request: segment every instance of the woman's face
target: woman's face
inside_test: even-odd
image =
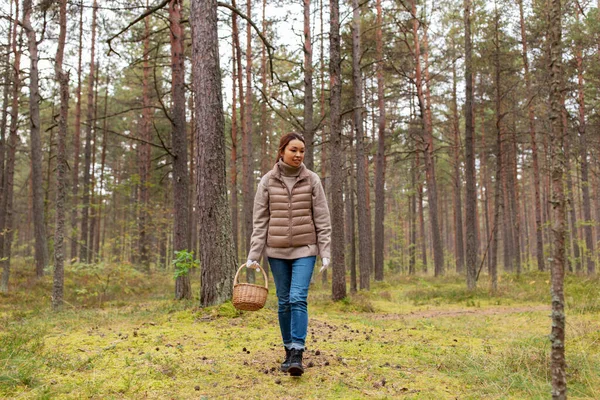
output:
[[[305,152],[305,146],[303,142],[297,139],[292,139],[285,148],[281,156],[284,162],[290,166],[299,167],[303,161]]]

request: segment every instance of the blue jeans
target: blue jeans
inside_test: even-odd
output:
[[[289,349],[304,349],[307,332],[308,321],[307,302],[308,290],[317,256],[310,256],[291,260],[272,258],[268,259],[276,287],[276,291],[278,299],[278,313],[280,328],[284,346]]]

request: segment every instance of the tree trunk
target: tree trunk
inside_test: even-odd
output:
[[[80,253],[79,257],[82,262],[89,262],[90,260],[88,236],[90,231],[88,227],[89,221],[90,195],[91,185],[91,147],[93,119],[93,95],[95,76],[95,41],[96,37],[97,5],[97,0],[94,0],[93,6],[92,27],[92,33],[89,77],[88,84],[87,101],[86,134],[84,156],[84,169],[83,186],[82,207],[80,241]]]
[[[533,97],[534,96],[531,85],[527,47],[527,41],[522,0],[518,0],[519,4],[521,37],[525,82],[528,101],[528,124],[531,141],[532,162],[534,183],[535,222],[536,238],[536,252],[538,268],[539,271],[545,271],[545,266],[542,217],[542,211],[540,197],[540,181],[539,166],[535,125],[535,119]]]
[[[202,264],[200,305],[204,307],[219,304],[231,298],[236,260],[232,241],[231,224],[227,199],[227,189],[225,171],[225,151],[223,109],[219,60],[217,18],[217,0],[192,0],[190,19],[193,33],[192,50],[193,85],[195,93],[195,110],[196,118],[195,135],[197,139],[197,154],[196,173],[200,227],[200,257]]]
[[[246,255],[250,250],[250,242],[253,226],[254,175],[253,170],[253,142],[252,138],[253,124],[252,114],[253,110],[252,87],[252,41],[251,26],[248,22],[246,25],[246,82],[245,105],[245,128],[243,132],[243,146],[242,151],[243,157],[243,164],[242,168],[243,182],[242,186],[244,202],[243,206],[244,222],[244,232]],[[248,282],[253,283],[255,280],[254,269],[248,267],[246,270]],[[252,5],[252,0],[247,0],[247,16],[251,19]]]
[[[385,132],[386,126],[383,67],[383,50],[382,27],[382,11],[381,0],[377,0],[377,19],[376,40],[377,62],[377,81],[378,109],[379,113],[378,118],[378,144],[376,165],[375,190],[375,228],[374,236],[375,254],[374,277],[376,281],[382,281],[384,278],[384,223],[385,189]]]
[[[304,22],[304,44],[303,48],[304,56],[304,107],[303,111],[304,135],[307,145],[304,162],[307,168],[312,171],[314,168],[314,152],[313,109],[313,77],[312,54],[311,31],[311,14],[310,10],[311,0],[303,0]]]
[[[184,48],[183,31],[181,21],[181,0],[171,0],[169,7],[171,55],[172,90],[172,102],[171,119],[173,163],[173,196],[174,214],[173,251],[179,251],[184,250],[191,251],[190,244],[190,216],[188,207],[189,201],[189,180],[187,156],[187,137],[185,109]],[[176,277],[175,294],[175,299],[190,299],[192,295],[189,275]]]
[[[103,216],[104,202],[105,172],[106,160],[108,144],[108,137],[107,133],[108,123],[108,116],[107,112],[108,106],[108,99],[110,80],[110,62],[108,62],[106,70],[106,76],[105,91],[103,109],[103,129],[101,158],[100,171],[100,185],[97,203],[97,232],[95,235],[96,242],[94,246],[97,259],[101,261],[103,253],[101,250],[103,247],[103,243],[105,235],[106,225],[105,221],[102,221]]]
[[[453,114],[452,124],[453,126],[453,147],[454,169],[454,189],[453,194],[454,224],[455,228],[454,237],[454,242],[456,258],[456,272],[460,274],[464,273],[465,261],[465,254],[463,230],[462,201],[462,181],[460,163],[461,165],[461,157],[460,150],[462,146],[460,142],[459,123],[457,96],[457,85],[456,62],[454,62],[452,70],[453,80],[452,110]],[[466,121],[471,120],[471,132],[473,131],[472,124],[472,76],[470,89],[471,93],[470,105],[466,107],[465,118]],[[467,148],[466,139],[465,140],[465,148]],[[467,213],[467,219],[470,214]]]
[[[354,91],[353,95],[354,119],[354,129],[356,137],[357,195],[358,234],[359,244],[359,255],[360,289],[370,290],[370,272],[373,266],[371,237],[369,236],[370,228],[370,221],[367,214],[367,193],[368,188],[366,184],[367,174],[364,161],[365,154],[364,143],[363,118],[362,83],[360,64],[361,51],[360,34],[360,9],[358,0],[352,0],[353,13],[352,32],[352,80]]]
[[[353,154],[354,129],[349,129],[348,143],[345,152],[346,177],[345,181],[345,209],[346,225],[345,229],[346,251],[349,252],[350,262],[350,289],[352,293],[356,293],[358,289],[357,275],[356,236],[356,222],[355,181],[355,177],[353,159],[355,158]],[[332,178],[334,173],[332,170]]]
[[[79,196],[78,192],[79,182],[79,174],[81,126],[81,97],[82,81],[81,77],[82,73],[82,60],[83,38],[83,0],[80,1],[79,29],[78,62],[76,97],[77,101],[75,111],[74,133],[73,142],[73,159],[71,185],[71,227],[70,238],[71,260],[76,260],[78,255],[77,223]]]
[[[586,116],[583,71],[583,60],[581,47],[578,43],[576,55],[578,75],[578,98],[579,124],[578,129],[580,145],[581,188],[583,199],[583,226],[586,245],[583,255],[588,274],[591,275],[595,273],[595,268],[593,230],[594,222],[591,215],[591,207],[589,185],[590,185],[589,178],[587,139],[586,125],[585,114]],[[579,10],[577,7],[577,21],[579,25]]]
[[[570,235],[573,252],[573,262],[574,266],[567,261],[570,272],[577,271],[578,273],[582,272],[583,266],[582,261],[582,257],[579,246],[578,224],[574,198],[575,198],[576,194],[573,187],[571,172],[571,164],[570,160],[571,156],[571,139],[567,132],[567,117],[566,110],[564,107],[564,93],[561,102],[562,100],[563,107],[561,110],[561,115],[563,131],[562,136],[564,145],[565,157],[565,170],[564,170],[566,181],[567,193],[564,195],[570,200],[565,204],[570,215]]]
[[[433,247],[435,271],[435,276],[441,276],[444,272],[444,262],[443,247],[439,224],[437,189],[433,151],[433,139],[431,121],[428,116],[429,115],[423,90],[422,76],[420,62],[420,48],[418,31],[419,23],[418,19],[414,17],[413,22],[414,56],[415,56],[415,80],[418,100],[423,122],[423,141],[425,145],[424,154],[427,187],[428,191],[428,200],[430,212],[430,219]],[[412,12],[416,17],[416,4],[415,0],[411,0],[412,8]]]
[[[16,151],[19,140],[18,135],[18,123],[19,97],[21,84],[20,69],[20,61],[22,49],[22,38],[23,32],[22,28],[17,39],[17,22],[12,27],[12,50],[14,55],[12,96],[11,111],[11,121],[9,129],[9,136],[7,146],[6,163],[4,173],[4,181],[2,203],[0,206],[0,229],[4,234],[0,236],[0,265],[2,268],[2,276],[0,282],[0,293],[7,293],[9,285],[11,249],[14,234],[13,225],[13,204],[14,182]],[[15,21],[19,21],[19,7],[18,0],[15,4]]]
[[[64,264],[65,250],[64,246],[65,224],[65,203],[67,195],[67,167],[66,146],[69,91],[69,78],[68,74],[64,72],[62,67],[63,63],[64,49],[66,40],[67,18],[67,0],[60,0],[59,9],[59,33],[57,51],[55,62],[55,71],[56,79],[59,83],[60,99],[60,110],[58,124],[57,164],[56,168],[57,180],[56,205],[56,223],[54,239],[54,271],[52,297],[52,306],[54,310],[60,309],[63,304],[64,274]]]
[[[416,180],[416,165],[415,158],[419,157],[415,151],[411,164],[411,194],[409,200],[409,210],[410,230],[409,261],[409,275],[414,275],[416,272],[416,249],[417,245],[416,224],[417,217],[416,206],[417,189]]]
[[[28,39],[29,57],[30,61],[29,86],[29,111],[31,156],[33,196],[33,218],[35,237],[35,252],[36,274],[39,278],[44,275],[44,269],[49,263],[48,247],[46,237],[46,231],[44,213],[43,170],[43,159],[40,126],[40,105],[38,59],[38,48],[36,34],[31,24],[32,4],[32,0],[24,0],[23,5],[24,12],[23,25]]]
[[[477,225],[476,214],[477,204],[474,137],[473,114],[473,104],[474,100],[473,87],[472,58],[471,23],[471,0],[464,0],[465,47],[465,92],[466,96],[465,105],[465,167],[466,189],[465,207],[466,219],[466,265],[467,287],[470,291],[476,288],[476,281],[478,260]]]
[[[331,193],[332,253],[332,300],[337,301],[346,297],[345,261],[344,212],[343,185],[344,177],[344,168],[345,158],[342,151],[341,112],[341,90],[342,90],[340,29],[339,10],[339,0],[330,0],[330,111],[330,149]]]
[[[270,135],[270,114],[267,110],[267,102],[264,98],[261,104],[261,175],[267,174],[271,167],[271,158],[269,154],[269,144],[271,140]],[[265,42],[261,42],[261,82],[262,92],[269,98],[269,89],[267,77],[267,54]],[[262,33],[266,38],[267,32],[267,25],[266,12],[267,0],[263,0],[262,9]]]
[[[240,127],[242,139],[242,146],[245,145],[243,141],[245,137],[244,130],[246,129],[245,124],[245,110],[243,76],[242,61],[242,53],[239,38],[237,19],[237,14],[232,12],[232,26],[233,44],[235,56],[234,58],[237,68],[237,80],[239,88],[240,116]],[[236,161],[233,160],[233,148],[232,151],[232,162],[234,163],[232,167],[232,216],[233,236],[236,253],[236,261],[240,250],[240,246],[238,237],[239,229],[239,223],[237,177],[237,131],[236,129],[235,150]],[[236,1],[232,0],[233,7],[236,7]],[[245,253],[245,248],[246,242],[244,239],[244,245],[242,248]],[[234,81],[233,86],[236,86]],[[243,155],[242,162],[244,162]],[[235,166],[235,171],[233,170]]]
[[[562,33],[561,20],[562,13],[560,0],[551,0],[549,26],[548,26],[550,46],[550,119],[552,124],[551,135],[551,145],[553,150],[552,189],[554,249],[553,255],[551,292],[552,296],[552,327],[550,336],[551,346],[551,362],[552,398],[556,400],[566,399],[567,384],[566,379],[564,289],[563,291],[565,256],[566,206],[566,200],[564,192],[564,176],[566,157],[564,146],[564,136],[561,118],[562,103],[561,99],[562,87],[562,60],[561,37]]]
[[[144,17],[145,30],[143,44],[143,66],[142,89],[142,107],[143,107],[140,133],[140,137],[146,142],[139,144],[139,169],[140,173],[139,196],[139,219],[138,223],[139,237],[139,261],[140,265],[144,271],[150,272],[150,209],[150,192],[151,148],[149,144],[152,138],[151,130],[152,122],[152,113],[150,95],[150,69],[149,60],[150,42],[149,38],[150,34],[150,16]]]

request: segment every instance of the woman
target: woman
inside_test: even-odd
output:
[[[318,175],[307,169],[303,163],[305,148],[304,138],[298,133],[289,133],[280,138],[277,161],[272,170],[263,176],[258,186],[255,198],[253,214],[253,230],[250,249],[246,266],[258,268],[257,261],[265,250],[275,282],[278,301],[278,315],[280,328],[286,355],[285,360],[281,365],[281,370],[293,376],[300,376],[304,372],[302,361],[308,324],[307,301],[308,290],[317,255],[322,256],[323,270],[329,265],[331,228],[329,212],[325,195]]]

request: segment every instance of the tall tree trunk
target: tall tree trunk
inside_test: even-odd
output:
[[[551,286],[552,302],[552,326],[550,338],[552,348],[551,355],[552,398],[556,400],[566,399],[567,384],[566,379],[564,289],[565,242],[566,222],[566,200],[564,190],[564,182],[565,160],[564,137],[561,115],[562,103],[561,99],[562,85],[562,48],[561,38],[562,32],[561,19],[562,15],[561,0],[551,0],[549,26],[548,26],[550,46],[550,119],[552,123],[551,138],[551,143],[553,151],[552,187],[553,197],[553,218],[554,247],[552,267],[552,282]]]
[[[304,44],[303,48],[304,54],[304,119],[304,135],[307,145],[304,162],[308,169],[314,170],[314,148],[313,107],[313,77],[312,54],[311,31],[311,13],[310,8],[311,4],[311,0],[303,0],[304,8]]]
[[[110,62],[107,62],[106,77],[103,111],[102,145],[100,171],[100,184],[97,203],[97,232],[95,235],[96,242],[94,246],[97,259],[101,261],[103,254],[103,244],[106,227],[106,218],[102,221],[103,216],[104,204],[105,171],[108,142],[108,116],[107,112],[108,106],[108,99],[110,80]]]
[[[242,139],[242,146],[244,146],[245,135],[244,132],[246,128],[245,123],[246,116],[245,111],[245,103],[243,77],[242,60],[242,53],[239,38],[237,19],[237,14],[232,12],[232,27],[233,43],[235,55],[234,59],[237,67],[237,79],[239,88],[240,116],[240,127]],[[232,166],[232,193],[235,192],[232,196],[232,206],[233,235],[236,252],[236,261],[240,248],[238,237],[239,231],[237,177],[237,136],[236,138],[236,159],[234,163],[235,169],[235,177]],[[245,253],[246,239],[242,248]],[[233,7],[236,7],[236,1],[232,0]],[[242,162],[244,162],[243,153],[242,155]],[[241,177],[245,180],[245,174]],[[236,183],[233,184],[234,177]],[[245,224],[245,220],[241,223]],[[236,210],[233,210],[234,205]],[[233,85],[235,86],[235,81]]]
[[[413,276],[416,272],[416,249],[417,245],[416,224],[417,217],[416,206],[417,189],[416,180],[416,164],[415,159],[419,155],[415,152],[411,162],[411,194],[409,200],[409,209],[410,231],[409,260],[409,274]]]
[[[96,38],[97,4],[97,0],[94,0],[93,6],[90,66],[89,74],[87,98],[86,134],[84,156],[84,169],[83,186],[82,207],[80,241],[80,253],[79,257],[82,262],[90,262],[89,245],[89,230],[88,226],[89,220],[90,197],[91,183],[91,152],[93,128],[93,96],[95,76],[95,42]]]
[[[237,14],[232,12],[232,25],[234,28],[234,40],[232,40],[232,111],[231,134],[230,171],[230,183],[231,197],[230,202],[232,221],[233,240],[235,251],[236,261],[239,255],[238,236],[238,197],[237,174],[237,151],[238,141],[237,137],[238,129],[237,106],[237,83],[239,71],[237,67],[238,54],[236,49],[237,27]]]
[[[453,197],[454,221],[455,231],[453,236],[455,240],[456,268],[457,273],[463,273],[465,265],[465,254],[463,230],[462,201],[462,181],[460,163],[461,165],[461,148],[459,128],[459,121],[457,97],[457,85],[456,62],[454,62],[452,70],[453,78],[453,91],[452,106],[453,118],[452,122],[453,128],[453,147],[454,169],[454,186]],[[472,75],[471,77],[471,93],[470,106],[465,105],[467,111],[471,106],[471,110],[465,112],[465,120],[471,120],[471,131],[473,131],[472,124]],[[465,148],[467,146],[465,141]],[[469,215],[467,212],[467,219]]]
[[[339,14],[339,0],[330,0],[330,125],[330,152],[332,156],[330,160],[331,182],[331,200],[332,208],[331,212],[332,234],[332,300],[337,301],[343,299],[346,295],[345,261],[344,212],[343,188],[345,159],[342,152],[341,111],[341,88],[342,90],[340,25]]]
[[[583,199],[583,225],[586,248],[583,253],[583,257],[587,269],[587,273],[591,275],[595,273],[595,267],[593,231],[593,226],[594,222],[591,215],[591,207],[589,186],[588,149],[585,114],[585,101],[583,71],[583,61],[581,45],[578,42],[576,54],[578,77],[578,108],[579,122],[578,129],[580,145],[581,188]],[[579,25],[579,10],[577,7],[577,21]]]
[[[360,289],[364,289],[368,290],[370,287],[370,274],[373,265],[372,250],[372,242],[369,234],[370,230],[370,221],[367,214],[367,190],[369,190],[366,184],[367,174],[364,161],[365,157],[363,119],[362,82],[360,66],[361,49],[360,36],[360,9],[358,0],[352,0],[353,13],[352,32],[352,80],[354,91],[353,95],[354,119],[354,129],[356,137],[357,195],[358,234],[359,244],[359,253]]]
[[[2,111],[2,117],[0,123],[0,190],[0,205],[3,204],[4,191],[5,171],[6,150],[7,146],[6,139],[7,141],[6,133],[8,121],[8,113],[10,97],[9,96],[12,88],[10,84],[7,84],[4,88],[3,92]],[[10,53],[8,50],[5,55],[5,68],[3,76],[3,82],[12,82],[12,73],[11,75],[12,66],[10,63]],[[10,10],[8,15],[12,18],[9,19],[8,32],[7,50],[12,46],[13,36],[12,11],[12,0],[9,3]],[[0,209],[0,229],[3,229],[5,214]],[[3,242],[2,235],[0,235],[0,256],[3,251]]]
[[[270,136],[270,115],[267,110],[267,102],[265,98],[261,103],[261,175],[267,174],[271,166],[271,160],[269,154],[268,144],[271,141]],[[266,45],[263,41],[261,44],[261,83],[262,91],[268,98],[269,94],[269,89],[267,77],[267,56]],[[262,33],[266,38],[267,32],[267,27],[266,10],[267,0],[263,0],[262,9]]]
[[[219,60],[217,18],[217,0],[192,0],[190,19],[193,33],[192,50],[193,85],[195,93],[195,100],[197,151],[196,175],[199,211],[200,232],[200,257],[202,264],[200,306],[207,306],[219,304],[231,298],[236,259],[233,246],[229,210],[227,199],[227,189],[225,171],[225,151],[223,109]]]
[[[320,0],[319,4],[320,16],[320,95],[320,120],[322,121],[321,130],[321,146],[320,151],[321,181],[326,194],[329,194],[330,190],[330,180],[326,174],[327,146],[325,122],[325,74],[324,51],[324,33],[323,0]],[[328,282],[328,272],[326,269],[322,274],[322,285],[326,286]],[[331,197],[329,197],[330,203],[331,205]]]
[[[183,31],[181,21],[181,0],[171,0],[169,7],[171,55],[172,90],[172,102],[171,119],[173,162],[173,196],[174,214],[173,251],[179,251],[184,250],[191,251],[190,246],[189,197],[189,180],[187,156],[187,136],[185,111],[184,48]],[[176,277],[175,294],[175,299],[190,299],[192,295],[189,275]]]
[[[242,185],[244,202],[243,206],[244,222],[244,235],[246,254],[249,250],[253,224],[254,177],[253,170],[253,142],[252,138],[253,124],[253,120],[252,116],[253,110],[252,87],[252,65],[253,61],[252,54],[252,42],[251,25],[247,22],[246,27],[246,82],[245,105],[245,128],[243,132],[243,146],[242,151],[243,157],[243,165],[242,169],[243,181]],[[248,282],[253,283],[255,279],[254,274],[254,269],[248,267],[246,270]],[[252,5],[252,0],[247,0],[247,16],[251,19]]]
[[[522,0],[518,0],[519,4],[520,20],[521,37],[525,82],[528,101],[527,105],[529,129],[531,143],[532,161],[534,184],[535,219],[536,241],[536,252],[538,268],[539,271],[545,271],[544,245],[543,236],[542,211],[540,197],[540,176],[536,136],[534,107],[533,98],[534,95],[531,86],[531,79],[529,70],[529,66],[527,46],[527,41]]]
[[[382,27],[382,11],[381,0],[377,0],[377,17],[376,40],[377,64],[377,78],[378,124],[378,142],[376,166],[375,189],[375,223],[374,236],[375,254],[374,277],[376,281],[382,281],[384,278],[384,232],[385,186],[385,131],[386,127],[384,82],[383,71],[383,50]]]
[[[150,190],[151,150],[149,143],[152,137],[151,133],[152,117],[150,94],[150,66],[149,62],[150,42],[150,16],[146,16],[144,20],[145,27],[143,45],[143,67],[142,90],[142,107],[143,107],[140,133],[140,137],[146,141],[139,144],[139,167],[140,173],[139,196],[140,201],[139,206],[139,218],[138,222],[139,238],[139,261],[140,265],[146,272],[150,271],[150,209]]]
[[[464,0],[465,47],[465,92],[466,96],[465,105],[465,167],[466,189],[465,207],[466,219],[466,265],[467,287],[470,291],[476,288],[477,265],[478,265],[477,221],[476,217],[477,203],[474,139],[473,112],[474,102],[473,83],[472,60],[471,19],[471,0]]]
[[[39,278],[44,275],[44,268],[49,264],[49,258],[44,213],[43,172],[43,165],[42,144],[40,128],[40,105],[38,59],[38,48],[36,34],[31,24],[32,4],[32,0],[24,0],[23,4],[24,12],[23,25],[28,39],[29,57],[30,61],[29,86],[29,110],[31,157],[32,174],[33,196],[33,218],[35,237],[35,252],[36,274]]]
[[[439,224],[437,189],[437,184],[435,174],[435,165],[433,153],[433,137],[431,123],[425,97],[423,91],[423,84],[420,60],[420,47],[418,31],[419,26],[419,22],[417,18],[413,18],[413,37],[414,41],[415,71],[415,80],[417,92],[417,96],[423,120],[423,141],[425,145],[424,154],[428,200],[430,212],[430,219],[433,247],[435,272],[435,276],[441,276],[444,272],[444,259],[441,235]],[[416,17],[416,4],[415,0],[411,0],[412,8],[412,14]]]
[[[91,194],[90,203],[91,211],[90,215],[89,242],[89,249],[88,251],[90,262],[97,262],[98,258],[97,248],[95,247],[98,218],[96,203],[97,192],[95,188],[97,187],[96,168],[96,160],[98,141],[98,129],[96,123],[98,114],[99,92],[99,77],[101,69],[101,66],[98,59],[96,61],[96,66],[98,73],[96,74],[94,88],[94,109],[93,124],[94,124],[92,140],[92,159],[91,164],[92,168],[91,183]]]
[[[563,131],[562,135],[565,153],[564,155],[565,169],[565,173],[567,192],[565,195],[570,201],[567,202],[566,206],[570,216],[569,220],[570,224],[570,234],[573,253],[573,262],[574,266],[570,264],[567,257],[570,272],[577,271],[578,273],[582,272],[583,267],[582,260],[582,256],[579,245],[578,225],[576,209],[575,208],[575,200],[576,192],[574,191],[571,172],[571,164],[570,160],[571,156],[571,139],[567,132],[567,115],[566,110],[564,107],[564,93],[561,102],[562,101],[563,107],[561,110],[561,115]]]
[[[68,74],[64,72],[62,67],[63,63],[64,49],[66,40],[67,18],[67,0],[60,0],[59,7],[59,33],[56,58],[55,61],[55,71],[56,79],[59,83],[60,103],[60,110],[58,124],[57,164],[56,168],[57,180],[56,205],[56,224],[54,238],[54,271],[52,297],[52,306],[54,310],[60,309],[63,304],[64,274],[64,264],[65,250],[64,246],[65,224],[65,203],[67,196],[67,163],[66,150],[67,128],[69,93],[69,78]]]
[[[0,237],[0,265],[2,268],[2,276],[0,282],[0,292],[8,293],[10,272],[11,250],[14,233],[13,226],[13,204],[14,182],[16,151],[19,140],[18,135],[18,125],[19,97],[21,85],[20,66],[20,61],[22,49],[22,40],[23,30],[19,30],[19,35],[17,38],[17,22],[12,25],[12,50],[14,55],[14,59],[12,83],[11,121],[9,129],[9,136],[7,146],[6,163],[4,173],[4,181],[2,203],[0,206],[0,228],[3,233]],[[19,21],[19,5],[17,0],[15,3],[15,21]]]
[[[83,0],[80,2],[79,28],[78,62],[76,98],[77,100],[75,111],[74,136],[73,139],[73,158],[71,190],[71,229],[70,238],[71,260],[77,260],[78,246],[77,232],[79,193],[78,194],[79,180],[79,174],[81,126],[81,104],[82,78],[82,61],[83,39]]]

